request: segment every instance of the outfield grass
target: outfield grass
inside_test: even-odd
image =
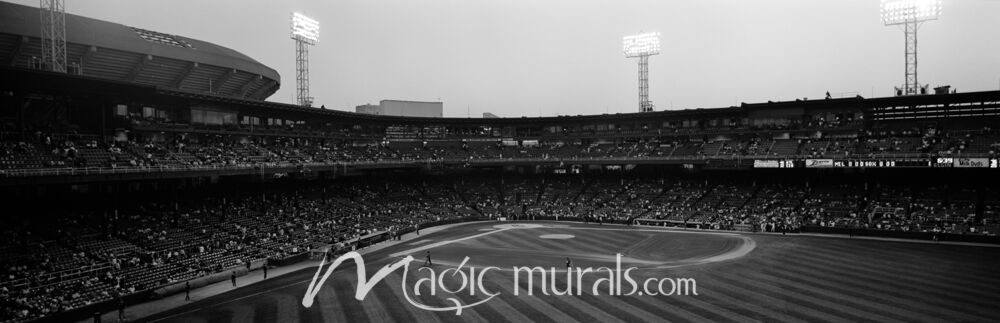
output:
[[[464,271],[492,266],[500,267],[482,276],[484,289],[501,294],[480,305],[464,309],[461,315],[423,310],[409,304],[402,290],[402,271],[391,273],[362,301],[355,300],[356,268],[346,261],[321,288],[311,309],[300,305],[315,268],[235,290],[144,319],[148,321],[179,322],[255,322],[472,321],[572,321],[595,322],[632,321],[880,321],[953,321],[1000,322],[1000,313],[995,309],[1000,299],[1000,248],[849,239],[845,238],[663,231],[644,227],[601,226],[548,222],[537,228],[498,228],[495,223],[468,224],[425,236],[364,256],[369,274],[409,254],[414,256],[407,279],[408,293],[420,304],[442,307],[450,305],[446,298],[453,297],[468,305],[487,298],[481,293],[440,294],[415,296],[412,291],[415,281],[427,277],[427,270],[417,271],[429,250],[437,273],[456,266],[468,255]],[[526,275],[522,271],[518,285],[514,285],[514,266],[539,266],[556,269],[556,288],[566,287],[565,258],[570,256],[574,267],[615,267],[615,253],[623,253],[622,267],[638,267],[630,275],[641,284],[647,278],[694,278],[698,295],[676,296],[625,296],[591,295],[591,286],[605,275],[585,274],[581,280],[584,295],[542,296],[537,274],[532,296],[527,295]],[[460,286],[460,276],[447,275],[446,287]],[[623,294],[632,288],[623,282]]]

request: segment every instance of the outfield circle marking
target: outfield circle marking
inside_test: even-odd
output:
[[[544,239],[555,239],[559,240],[564,239],[572,239],[576,237],[574,235],[566,234],[546,234],[544,235],[539,236],[539,238]]]
[[[536,224],[516,223],[512,223],[510,224],[506,224],[494,225],[493,228],[500,229],[525,229],[540,228],[545,227],[544,225]]]

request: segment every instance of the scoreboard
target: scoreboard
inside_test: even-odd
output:
[[[996,169],[1000,168],[1000,159],[994,158],[940,157],[936,158],[915,158],[893,159],[766,159],[753,161],[753,168],[943,168],[989,168]]]
[[[835,162],[836,167],[845,168],[921,168],[932,167],[930,160],[845,160]]]

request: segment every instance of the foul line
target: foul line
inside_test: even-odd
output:
[[[417,252],[457,242],[475,238],[508,230],[516,228],[514,227],[508,227],[500,229],[486,232],[457,239],[440,241],[435,243],[430,244],[399,252],[394,253],[389,256],[393,258],[398,257],[405,255],[410,255]]]

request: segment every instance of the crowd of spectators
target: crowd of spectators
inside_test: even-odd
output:
[[[314,250],[349,247],[361,236],[410,228],[428,222],[480,214],[465,205],[452,189],[397,183],[374,184],[362,181],[350,184],[308,188],[249,196],[212,198],[183,205],[158,203],[140,204],[131,209],[101,214],[67,214],[58,226],[45,223],[7,223],[3,233],[12,239],[4,239],[0,252],[5,260],[0,272],[0,302],[3,306],[0,322],[20,322],[114,298],[220,272],[269,259],[281,259]],[[39,234],[18,232],[26,228],[47,231]]]
[[[57,140],[48,135],[40,134],[24,140],[7,140],[0,142],[0,170],[81,167],[93,168],[152,167],[250,167],[262,165],[280,165],[325,164],[342,162],[365,163],[441,160],[464,161],[521,159],[566,160],[617,158],[643,159],[658,158],[675,158],[809,157],[816,158],[862,158],[896,156],[984,156],[995,157],[1000,146],[1000,135],[989,128],[974,130],[946,132],[930,127],[898,130],[868,130],[857,134],[818,138],[814,137],[777,139],[753,136],[716,137],[711,139],[693,137],[636,139],[621,141],[604,140],[590,141],[564,139],[546,140],[468,140],[435,141],[402,139],[396,140],[329,140],[286,137],[264,137],[258,138],[190,135],[169,140],[136,142],[132,141],[104,142],[92,139],[97,136],[59,135]]]
[[[806,185],[732,180],[712,181],[699,177],[657,177],[561,175],[499,177],[495,175],[479,174],[466,176],[383,178],[348,178],[326,183],[252,193],[242,192],[178,201],[138,201],[123,209],[73,212],[57,216],[58,221],[34,221],[29,217],[20,217],[17,223],[5,223],[0,254],[5,261],[0,271],[0,304],[4,304],[1,322],[19,322],[227,270],[234,267],[330,248],[350,248],[359,238],[378,233],[395,232],[430,222],[466,217],[524,219],[575,219],[592,221],[680,226],[691,228],[777,232],[795,232],[803,226],[859,228],[897,231],[995,235],[1000,224],[1000,195],[991,190],[980,192],[972,188],[939,186],[917,191],[905,186],[876,184]]]

